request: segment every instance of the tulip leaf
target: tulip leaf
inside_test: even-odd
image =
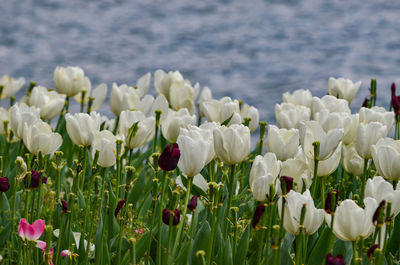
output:
[[[1,228],[0,231],[0,249],[7,243],[8,239],[9,238],[12,231],[11,227],[12,223],[13,222],[9,222],[6,226]]]
[[[387,247],[387,251],[393,255],[395,255],[399,252],[400,248],[400,215],[397,215],[394,221],[394,226],[393,231],[389,239],[388,245]]]
[[[211,229],[209,224],[206,220],[202,225],[201,227],[196,234],[192,250],[192,264],[201,264],[200,260],[196,257],[196,253],[200,250],[207,251],[210,240]]]
[[[223,250],[223,255],[221,255],[222,259],[219,264],[233,265],[232,254],[232,249],[231,245],[230,240],[226,240],[226,242],[225,246]]]
[[[312,265],[320,265],[321,261],[325,260],[327,254],[329,250],[329,246],[328,242],[330,237],[330,229],[327,227],[325,227],[320,236],[318,240],[314,246],[308,259],[308,260],[307,264]]]
[[[227,126],[231,120],[234,114],[233,112],[232,114],[229,118],[224,121],[223,121],[221,125],[223,125]]]
[[[127,200],[127,204],[131,203],[134,204],[138,201],[141,196],[143,196],[143,192],[146,180],[146,176],[147,170],[142,170],[139,175],[133,187],[129,193],[128,194]]]
[[[281,253],[280,264],[285,265],[292,265],[293,263],[293,261],[290,255],[290,249],[296,237],[290,234],[288,232],[284,239],[281,249]]]
[[[235,258],[235,265],[245,264],[246,259],[247,255],[250,237],[250,226],[248,226],[241,236],[239,243],[237,247]]]
[[[337,256],[338,254],[342,254],[346,262],[346,264],[350,264],[350,262],[352,258],[353,253],[352,250],[352,246],[351,242],[345,241],[338,239],[335,243],[333,248],[332,253],[333,256]]]

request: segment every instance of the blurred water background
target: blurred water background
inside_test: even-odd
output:
[[[112,82],[132,84],[142,75],[160,68],[166,70],[180,70],[185,78],[211,88],[215,99],[228,95],[240,99],[259,108],[261,120],[274,121],[274,105],[281,102],[281,93],[299,88],[310,89],[314,95],[320,97],[327,93],[328,77],[343,77],[364,82],[352,106],[357,110],[368,93],[370,77],[378,78],[378,103],[388,108],[391,82],[398,81],[400,86],[400,1],[367,0],[361,1],[321,0],[203,0],[199,1],[123,0],[67,0],[0,0],[0,75],[9,74],[14,77],[25,77],[47,87],[53,87],[53,71],[56,66],[81,66],[94,85],[105,82],[111,87]],[[99,110],[111,116],[108,106]]]

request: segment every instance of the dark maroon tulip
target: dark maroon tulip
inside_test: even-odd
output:
[[[333,257],[331,253],[329,253],[326,258],[326,265],[346,265],[346,263],[342,255],[340,254],[335,257]]]
[[[187,206],[188,209],[192,212],[196,209],[197,205],[198,196],[194,195],[189,202]]]
[[[293,185],[293,178],[288,176],[281,176],[280,179],[281,183],[281,187],[283,195],[285,195],[290,192],[291,189],[292,191]]]
[[[63,200],[61,200],[61,204],[63,213],[67,213],[68,211],[68,205],[67,201]]]
[[[367,98],[365,98],[364,103],[363,101],[362,107],[366,107],[367,109],[369,106],[369,102],[371,101]]]
[[[116,208],[114,214],[116,218],[118,214],[122,208],[126,201],[123,199],[119,201]]]
[[[392,83],[391,88],[391,103],[394,111],[397,117],[399,115],[400,103],[400,96],[396,96],[396,87],[395,83]]]
[[[164,209],[163,211],[162,220],[164,224],[169,225],[171,216],[171,214],[173,215],[172,218],[172,225],[174,226],[178,225],[178,224],[180,220],[180,211],[177,209],[176,209],[173,211],[168,209]]]
[[[326,213],[330,214],[335,212],[337,205],[338,199],[338,195],[339,193],[337,189],[330,191],[327,195],[325,202],[325,205],[324,205]],[[333,197],[334,195],[334,199]]]
[[[174,143],[175,144],[169,144],[163,151],[159,158],[158,163],[159,167],[163,170],[165,171],[169,171],[174,170],[177,166],[180,156],[180,152],[178,144]]]
[[[252,227],[255,229],[257,225],[261,219],[262,216],[265,211],[265,204],[261,203],[263,204],[258,205],[255,211],[252,222]]]
[[[9,190],[10,186],[9,181],[7,177],[0,177],[0,192],[5,192]]]
[[[373,218],[372,220],[373,224],[383,224],[383,220],[380,219],[380,214],[383,209],[381,209],[385,206],[386,202],[385,200],[382,200],[378,206],[375,212],[374,213]]]
[[[374,244],[368,249],[367,253],[367,257],[370,258],[371,258],[371,256],[374,252],[376,249],[377,247],[378,249],[378,244]]]
[[[31,170],[31,181],[30,185],[27,183],[28,179],[27,181],[28,176],[26,174],[25,179],[25,187],[28,188],[38,188],[39,186],[40,176],[40,172],[35,170]],[[42,176],[42,183],[47,183],[47,178],[44,176]]]

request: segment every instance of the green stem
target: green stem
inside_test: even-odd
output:
[[[208,246],[208,250],[206,254],[207,256],[207,260],[206,264],[211,265],[211,263],[214,251],[214,245],[215,241],[216,233],[218,229],[218,221],[220,218],[221,213],[222,209],[218,202],[219,200],[219,196],[216,196],[216,200],[215,201],[217,209],[217,210],[216,214],[214,211],[212,222],[211,231],[210,242]]]
[[[161,187],[159,203],[159,207],[158,224],[159,232],[158,230],[158,235],[157,254],[157,264],[160,265],[162,264],[162,221],[163,203],[164,193],[166,180],[167,178],[167,172],[165,171],[163,171],[163,175],[161,183]]]
[[[228,185],[228,193],[229,191],[228,197],[227,206],[225,209],[224,216],[224,220],[225,220],[229,219],[230,215],[230,210],[233,196],[235,183],[235,164],[234,164],[232,165],[231,166],[230,173],[230,177]],[[229,222],[225,222],[225,227],[223,236],[225,237],[223,238],[227,238],[230,229],[229,224]]]
[[[181,235],[183,231],[183,229],[185,225],[186,219],[187,205],[189,201],[193,181],[193,177],[189,177],[188,175],[187,188],[187,190],[185,200],[183,207],[182,219],[179,224],[178,229],[177,235],[175,241],[173,248],[172,255],[173,259],[175,260],[179,244],[180,246]]]
[[[265,265],[269,264],[269,254],[268,256],[269,250],[269,246],[272,233],[272,216],[273,218],[272,212],[273,202],[271,202],[268,204],[267,211],[267,230],[265,244],[266,244],[265,251]]]
[[[197,216],[197,212],[195,209],[194,212],[192,214],[192,218],[190,226],[189,242],[188,249],[186,264],[190,264],[191,244],[193,239],[194,229],[195,229],[194,224],[196,222]]]
[[[360,205],[363,205],[363,202],[365,190],[366,181],[368,177],[368,159],[364,159],[364,165],[362,181],[361,185],[360,198]]]
[[[321,195],[322,207],[325,207],[325,187],[326,177],[320,177],[321,191]]]
[[[120,264],[121,262],[121,253],[122,239],[123,229],[123,225],[122,221],[119,222],[120,230],[118,236],[118,240],[117,257],[117,263],[115,264]]]
[[[318,187],[318,176],[317,178],[318,169],[319,159],[314,159],[314,167],[313,180],[311,194],[313,199],[315,200],[317,185]]]

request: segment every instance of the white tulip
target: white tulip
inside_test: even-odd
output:
[[[351,143],[351,144],[342,146],[342,154],[341,163],[345,171],[352,174],[354,176],[361,176],[363,173],[364,163],[364,159],[360,156],[358,154],[356,150],[355,143]]]
[[[359,124],[359,115],[358,113],[356,114],[350,115],[350,119],[349,123],[350,124],[344,125],[348,127],[348,129],[345,129],[345,132],[343,138],[343,143],[347,145],[348,145],[356,141],[358,128]]]
[[[382,138],[377,141],[376,145],[371,145],[371,154],[377,170],[382,176],[391,181],[396,181],[400,180],[400,140],[394,140],[391,138]]]
[[[199,133],[203,140],[209,142],[210,146],[206,161],[206,165],[213,160],[216,156],[215,152],[213,134],[213,130],[218,128],[218,125],[215,123],[211,123],[207,122],[202,124],[198,127],[193,125],[189,125],[188,128],[188,133],[192,132],[190,131],[195,131]]]
[[[3,75],[0,79],[0,86],[3,86],[3,90],[2,90],[0,95],[0,99],[2,99],[13,96],[22,88],[25,83],[25,79],[23,78],[14,79],[11,77],[7,75]]]
[[[299,145],[299,131],[296,129],[280,129],[274,125],[269,125],[268,130],[268,134],[266,144],[268,151],[275,153],[278,160],[284,161],[290,158],[293,158],[297,152]]]
[[[359,116],[360,123],[366,123],[375,122],[373,121],[379,122],[386,126],[387,131],[386,132],[386,136],[390,133],[393,127],[393,125],[395,121],[394,116],[394,112],[390,111],[391,112],[387,111],[382,107],[375,106],[371,108],[367,108],[363,107],[360,109]]]
[[[147,142],[154,138],[155,124],[155,117],[150,117],[146,118],[144,114],[139,111],[134,111],[126,110],[121,112],[120,116],[119,127],[119,133],[124,137],[126,146],[131,149],[143,146]],[[137,129],[136,134],[132,137],[130,134],[130,128],[137,122]]]
[[[115,83],[113,83],[111,92],[110,97],[110,106],[113,113],[118,117],[123,110],[139,110],[146,114],[150,110],[153,103],[154,99],[151,95],[145,95],[141,100],[140,93],[135,89],[125,84],[119,86]]]
[[[212,93],[209,87],[205,86],[201,91],[198,99],[198,104],[201,104],[203,102],[208,101],[213,99],[212,94]]]
[[[377,143],[379,139],[384,138],[387,132],[387,127],[379,122],[371,122],[366,124],[364,123],[360,123],[358,128],[356,144],[356,149],[358,153],[362,158],[367,159],[371,159],[371,146]]]
[[[328,94],[338,98],[347,100],[350,104],[354,98],[358,91],[360,86],[361,86],[361,81],[354,83],[350,80],[348,79],[340,78],[336,79],[332,77],[330,77],[328,81]]]
[[[251,143],[250,136],[250,132],[249,128],[241,124],[234,124],[229,127],[223,126],[213,131],[214,141],[214,146],[217,157],[223,162],[227,164],[237,164],[241,162],[246,159],[250,152],[250,147]]]
[[[272,185],[277,193],[280,188],[280,184],[279,179],[278,179],[271,174],[267,174],[262,176],[260,176],[253,180],[252,184],[250,185],[253,197],[256,201],[260,201],[262,202],[266,200],[270,194],[269,195],[270,189],[270,185]]]
[[[190,125],[194,125],[196,121],[196,119],[194,115],[190,115],[189,111],[185,108],[183,109],[178,110],[180,111],[176,111],[169,109],[166,117],[163,122],[162,120],[161,126],[161,130],[164,137],[171,143],[175,143],[178,137],[180,130],[180,128],[186,128]]]
[[[79,145],[87,146],[91,146],[94,138],[94,134],[100,129],[101,122],[101,118],[99,114],[91,111],[90,115],[85,113],[77,113],[73,115],[68,113],[65,115],[66,123],[66,128],[69,136],[74,144]]]
[[[352,123],[351,124],[352,118],[351,114],[346,113],[342,113],[332,112],[332,113],[325,109],[324,109],[315,114],[315,119],[320,125],[324,130],[325,132],[329,132],[331,130],[338,128],[343,128],[344,135],[345,135],[350,131]]]
[[[379,203],[384,200],[392,203],[391,210],[391,214],[394,218],[400,211],[400,190],[394,190],[392,184],[386,181],[380,176],[376,176],[372,179],[368,179],[366,184],[365,191],[365,197],[371,197],[375,199]]]
[[[161,111],[160,122],[163,122],[167,116],[168,114],[169,106],[168,102],[163,94],[159,94],[153,102],[149,115],[155,116],[155,111]]]
[[[102,167],[108,167],[113,166],[116,162],[116,142],[117,138],[109,131],[105,130],[101,131],[97,131],[95,132],[92,146],[92,153],[93,159],[97,150],[98,152],[99,150],[99,155],[97,163],[99,165]]]
[[[139,96],[142,97],[146,94],[148,93],[150,87],[151,77],[151,73],[149,72],[139,78],[136,83],[136,89],[139,93]]]
[[[89,82],[84,88],[82,91],[85,91],[85,95],[83,99],[83,103],[86,104],[91,96],[94,99],[91,108],[92,112],[97,110],[101,107],[105,100],[107,96],[107,92],[108,88],[107,89],[107,84],[103,83],[102,83],[96,87],[92,90],[91,87],[90,80]],[[74,96],[74,98],[77,102],[82,104],[82,92],[81,92]]]
[[[24,124],[26,123],[28,126],[33,124],[37,121],[40,120],[40,109],[37,108],[33,106],[32,107],[28,107],[25,103],[17,103],[10,108],[10,126],[15,136],[21,139],[23,138]]]
[[[184,79],[179,71],[165,73],[163,70],[156,70],[154,80],[154,85],[158,93],[164,95],[174,110],[178,110],[182,108],[187,108],[192,115],[194,112],[194,102],[199,92],[199,86],[197,83],[193,88],[190,81]]]
[[[79,67],[62,67],[58,66],[54,71],[54,82],[57,92],[64,94],[69,97],[74,96],[87,86],[88,82],[87,78],[86,78],[83,70]]]
[[[314,202],[308,189],[302,194],[291,190],[286,196],[284,208],[284,216],[283,225],[286,231],[293,235],[297,235],[301,232],[300,227],[301,214],[304,204],[306,206],[303,225],[305,234],[310,235],[315,233],[322,224],[324,220],[324,210],[315,208]],[[279,198],[278,205],[280,210],[282,206],[282,197]],[[278,211],[281,218],[281,211]]]
[[[61,135],[57,133],[53,133],[51,127],[46,123],[38,119],[36,122],[30,125],[26,123],[23,125],[25,126],[24,130],[23,141],[26,147],[33,155],[38,155],[40,151],[43,155],[53,154],[62,144],[62,139]]]
[[[283,176],[288,176],[293,178],[294,187],[296,191],[301,192],[304,188],[309,189],[312,183],[312,178],[309,168],[308,170],[308,165],[301,159],[297,157],[296,158],[292,158],[282,162],[281,167],[280,175]]]
[[[341,158],[342,143],[340,142],[331,156],[330,155],[327,159],[320,161],[319,160],[318,167],[317,176],[322,177],[326,177],[333,173],[337,168],[340,162]],[[314,174],[314,160],[306,156],[307,158],[309,168],[312,174]]]
[[[240,110],[240,114],[243,120],[246,118],[250,118],[250,122],[248,126],[251,132],[252,132],[258,128],[259,122],[259,113],[258,109],[252,106],[247,105],[249,104],[244,104],[243,106],[242,104],[242,109]]]
[[[177,143],[179,147],[180,153],[180,157],[178,162],[178,166],[181,171],[188,177],[192,177],[200,173],[206,164],[209,155],[209,151],[211,146],[210,140],[204,137],[200,131],[200,129],[198,130],[193,129],[189,130],[181,128],[180,133],[177,139]]]
[[[324,109],[328,110],[330,112],[337,112],[342,113],[342,112],[350,114],[352,112],[351,111],[348,105],[348,101],[344,99],[339,99],[333,96],[329,95],[325,95],[325,96],[321,98],[321,99],[317,97],[313,97],[312,101],[311,108],[312,117],[314,118],[316,113],[319,112]]]
[[[320,161],[327,159],[332,155],[341,141],[343,134],[344,130],[341,128],[333,129],[326,133],[316,121],[308,121],[302,123],[299,130],[300,134],[300,141],[305,155],[310,159],[314,159],[314,149],[313,142],[320,142],[319,157]]]
[[[307,89],[308,90],[303,89],[300,89],[293,91],[293,93],[286,92],[283,94],[282,95],[282,101],[288,103],[290,103],[296,105],[301,105],[305,106],[309,108],[311,107],[312,97],[312,96],[311,92]]]
[[[222,123],[230,118],[228,125],[234,124],[238,124],[242,123],[242,119],[240,115],[240,111],[239,104],[238,100],[233,100],[229,97],[224,97],[219,100],[212,99],[212,100],[202,102],[200,105],[200,111],[205,117],[209,122],[217,122]]]
[[[262,176],[267,176],[269,173],[274,179],[277,178],[281,169],[281,161],[279,161],[274,153],[267,153],[263,156],[259,155],[255,157],[255,158],[250,171],[249,183],[251,187],[255,179],[256,179]]]
[[[376,200],[370,197],[364,199],[365,210],[358,206],[353,200],[347,199],[341,202],[337,208],[335,213],[335,217],[333,227],[333,232],[335,236],[342,240],[347,241],[356,241],[362,238],[366,238],[370,236],[374,230],[375,226],[373,225],[372,218],[374,213],[378,206]],[[325,217],[327,224],[331,225],[331,215],[326,213]]]
[[[288,129],[295,128],[299,128],[301,122],[310,120],[311,110],[307,107],[300,105],[296,105],[289,103],[283,103],[281,104],[276,104],[275,107],[275,116],[278,124],[280,128],[284,128]]]
[[[201,174],[198,174],[193,177],[193,184],[198,187],[205,192],[207,192],[209,188],[207,181],[205,179]],[[186,187],[183,184],[182,179],[180,175],[179,174],[176,178],[176,185],[180,187],[184,190],[186,191]]]
[[[9,135],[10,130],[10,126],[8,126],[7,133],[5,130],[4,123],[7,122],[9,123],[10,118],[9,117],[9,111],[5,109],[2,107],[0,107],[0,135]]]
[[[35,86],[32,91],[29,98],[29,105],[34,106],[40,109],[40,117],[46,120],[50,120],[59,114],[63,109],[66,96],[63,94],[59,94],[54,91],[48,91],[45,87],[41,86]]]

